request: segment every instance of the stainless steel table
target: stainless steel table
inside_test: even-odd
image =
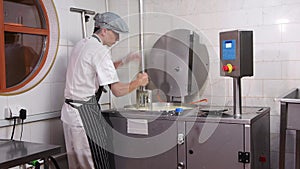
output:
[[[294,130],[296,131],[296,135],[295,162],[295,167],[296,169],[300,169],[300,125],[299,121],[300,117],[300,94],[299,89],[294,89],[280,99],[281,106],[280,131],[280,139],[279,160],[279,169],[284,169],[285,167],[285,162],[286,134],[286,130]]]
[[[60,153],[60,146],[54,145],[35,143],[20,141],[10,140],[6,140],[0,139],[0,167],[1,169],[5,169],[23,164],[24,164],[31,161],[39,159],[44,159],[45,163],[45,169],[49,168],[48,161],[48,157],[52,155]]]

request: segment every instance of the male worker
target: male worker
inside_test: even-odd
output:
[[[115,67],[119,66],[131,59],[137,58],[133,55],[130,55],[120,61],[113,63],[109,49],[113,45],[119,40],[119,33],[128,33],[128,26],[117,14],[109,12],[100,14],[96,14],[94,18],[95,22],[95,29],[94,34],[90,37],[83,39],[76,44],[72,52],[68,65],[66,80],[66,86],[64,94],[66,99],[62,109],[62,118],[68,159],[70,169],[88,169],[92,168],[101,169],[109,169],[110,167],[107,152],[105,149],[107,134],[104,125],[105,121],[102,116],[100,107],[96,99],[95,94],[99,86],[109,85],[112,92],[115,96],[122,96],[131,92],[141,86],[147,85],[149,76],[145,73],[139,73],[135,79],[129,83],[125,83],[119,82]]]

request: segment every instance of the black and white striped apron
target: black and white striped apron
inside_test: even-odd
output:
[[[78,110],[82,120],[84,129],[85,129],[91,151],[92,156],[95,168],[96,169],[109,169],[111,168],[110,163],[110,159],[108,149],[110,145],[111,141],[109,141],[109,140],[111,136],[109,133],[110,128],[105,125],[106,123],[104,118],[101,114],[101,110],[95,96],[93,96],[90,100],[86,101],[82,101],[66,99],[65,102]],[[80,106],[76,106],[71,103],[79,103],[82,105]]]

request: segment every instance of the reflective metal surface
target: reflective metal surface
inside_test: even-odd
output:
[[[299,88],[295,88],[290,91],[286,94],[280,98],[280,111],[281,109],[280,116],[280,134],[279,163],[279,169],[283,169],[285,168],[286,142],[287,134],[287,130],[292,130],[296,131],[296,138],[292,141],[296,142],[296,145],[294,150],[295,154],[295,165],[297,169],[300,168],[300,125],[299,121],[300,115],[300,90]]]
[[[1,169],[5,168],[9,168],[15,166],[27,163],[34,160],[42,158],[47,159],[49,156],[60,153],[60,146],[47,144],[34,143],[22,141],[10,140],[6,140],[0,139],[0,167]],[[44,168],[48,169],[48,164],[44,167]],[[44,162],[48,163],[46,159],[46,161]]]
[[[146,71],[149,76],[151,81],[151,85],[148,85],[149,89],[159,89],[164,92],[165,95],[171,97],[182,97],[192,95],[200,91],[204,84],[206,80],[208,75],[209,63],[209,58],[207,49],[205,45],[200,43],[200,36],[196,33],[190,30],[182,29],[176,29],[178,30],[173,30],[160,37],[156,42],[150,52],[150,56],[146,58]]]
[[[150,90],[146,90],[142,88],[138,89],[136,91],[136,106],[139,107],[145,107],[152,103],[152,91]]]
[[[120,110],[120,112],[113,113],[101,111],[115,130],[131,139],[125,143],[123,139],[119,141],[119,147],[125,155],[115,154],[114,162],[117,169],[132,169],[139,165],[139,169],[161,168],[168,169],[174,168],[197,169],[201,168],[212,169],[265,169],[270,168],[270,118],[269,120],[270,109],[261,107],[243,107],[243,113],[241,119],[237,119],[233,117],[233,107],[226,107],[201,106],[191,110],[187,110],[180,115],[170,115],[170,113],[149,111],[129,110]],[[147,121],[147,134],[135,134],[128,132],[128,119],[135,119]],[[238,155],[239,151],[249,152],[251,156],[249,163],[243,163],[239,162]],[[180,106],[183,104],[157,103],[156,107],[173,105]],[[259,159],[263,157],[267,160],[262,163]],[[135,125],[136,129],[140,129],[140,125]],[[135,106],[127,106],[131,109]],[[137,152],[141,153],[131,155]],[[162,154],[161,150],[164,150]],[[151,152],[150,154],[144,154]],[[168,135],[163,134],[168,133]]]
[[[177,103],[161,102],[156,102],[154,103],[148,105],[150,106],[143,107],[139,107],[135,104],[136,105],[130,105],[124,106],[125,109],[130,110],[150,111],[175,111],[176,108],[183,108],[185,110],[189,110],[197,107],[197,105],[185,104],[181,103]]]

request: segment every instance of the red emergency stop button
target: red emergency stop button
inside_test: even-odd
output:
[[[235,70],[235,66],[231,65],[232,64],[228,64],[223,66],[223,71],[229,73],[230,73]]]
[[[259,158],[259,161],[263,163],[265,163],[267,160],[265,156],[263,155],[262,154]]]
[[[223,71],[227,72],[229,69],[227,65],[224,65],[223,67]]]

